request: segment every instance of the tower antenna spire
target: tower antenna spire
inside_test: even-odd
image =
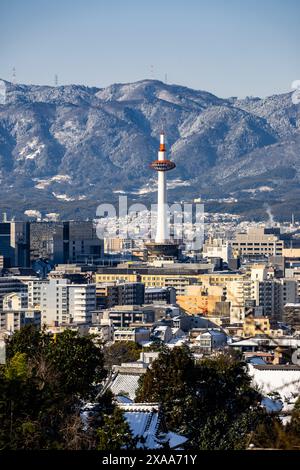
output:
[[[15,86],[16,82],[16,69],[17,68],[13,67],[12,72],[12,82]]]

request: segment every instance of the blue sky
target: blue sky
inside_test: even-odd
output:
[[[77,83],[102,87],[117,82],[127,82],[150,78],[165,80],[165,74],[169,83],[176,83],[199,89],[204,89],[223,97],[254,95],[262,96],[288,91],[293,80],[300,79],[300,26],[300,0],[292,0],[105,0],[0,0],[0,77],[8,80],[12,79],[12,67],[16,68],[17,81],[21,83],[54,84],[54,75],[58,75],[59,84]]]

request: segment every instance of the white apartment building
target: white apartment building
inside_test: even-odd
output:
[[[68,308],[70,317],[72,321],[78,323],[82,322],[86,322],[91,323],[92,319],[92,312],[96,307],[96,288],[95,284],[72,284],[67,287],[68,297]]]
[[[230,302],[230,323],[239,323],[243,321],[245,317],[246,308],[247,292],[245,288],[247,284],[247,280],[242,276],[239,278],[226,282],[225,295],[226,300]]]
[[[87,323],[92,321],[92,311],[95,310],[96,304],[96,289],[95,284],[71,284],[70,279],[51,279],[42,284],[41,301],[42,319],[42,323],[49,326],[62,324],[63,323],[83,322]]]
[[[41,303],[42,287],[45,283],[49,282],[35,277],[25,277],[27,278],[22,278],[22,282],[27,285],[28,293],[28,307],[31,308],[40,308]]]
[[[31,324],[40,329],[41,323],[41,312],[38,310],[31,310],[23,310],[0,311],[0,330],[12,333],[29,324]]]
[[[0,309],[2,308],[3,304],[3,296],[8,293],[17,292],[27,292],[27,285],[23,284],[19,277],[0,277]]]
[[[14,292],[16,293],[11,293],[3,295],[3,311],[28,309],[28,296],[26,292]]]
[[[223,239],[217,238],[208,238],[210,239],[206,240],[203,246],[203,257],[206,258],[222,258],[224,262],[228,263],[228,261],[232,256],[232,249],[230,244],[229,241]]]

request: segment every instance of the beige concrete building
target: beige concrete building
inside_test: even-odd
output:
[[[225,299],[223,287],[219,286],[209,286],[209,288],[204,288],[198,285],[191,285],[186,288],[185,295],[177,295],[177,303],[183,311],[189,314],[216,315],[225,316],[229,315],[230,307],[229,302],[225,302]]]
[[[271,332],[270,327],[270,322],[269,318],[265,317],[257,317],[250,315],[252,316],[247,316],[244,321],[243,328],[243,336],[246,337],[251,337],[259,335],[270,335]]]
[[[254,228],[250,227],[247,233],[238,233],[235,238],[232,242],[232,247],[234,254],[239,254],[242,256],[277,256],[281,256],[283,252],[284,246],[284,241],[280,239],[280,235],[269,233],[267,232],[271,231],[263,227]]]
[[[282,251],[282,256],[286,258],[300,258],[300,248],[284,248]]]

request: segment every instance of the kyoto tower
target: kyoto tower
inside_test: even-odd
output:
[[[178,253],[178,245],[171,241],[169,231],[167,204],[167,189],[166,172],[171,170],[176,167],[175,163],[166,158],[165,143],[165,136],[163,132],[160,135],[160,144],[158,154],[158,159],[153,161],[150,165],[151,168],[158,172],[158,187],[157,210],[157,226],[155,240],[156,241],[147,243],[148,252],[150,256],[161,257],[177,257]]]
[[[160,145],[158,153],[158,159],[153,161],[150,166],[150,167],[158,172],[158,188],[157,211],[157,227],[155,241],[157,243],[163,243],[169,240],[169,235],[167,215],[167,197],[166,176],[166,172],[171,170],[175,168],[175,163],[170,161],[166,159],[165,150],[165,137],[164,133],[160,133]]]

